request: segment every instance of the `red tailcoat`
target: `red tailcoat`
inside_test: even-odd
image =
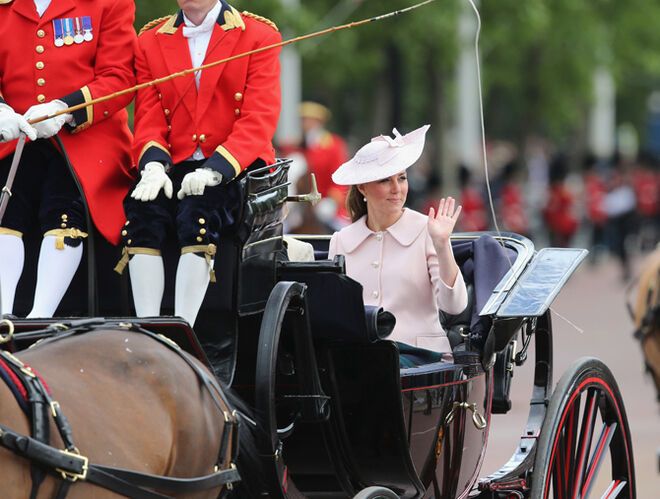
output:
[[[280,112],[279,49],[270,49],[260,53],[238,59],[202,71],[199,90],[192,75],[175,79],[138,92],[136,107],[134,158],[140,169],[151,160],[174,165],[188,159],[199,146],[205,157],[210,158],[208,165],[223,174],[223,181],[229,181],[258,158],[272,164],[275,156],[272,141]],[[183,35],[183,16],[180,12],[139,35],[136,62],[138,82],[142,82],[191,68],[192,64],[187,40]],[[223,1],[221,11],[211,37],[204,64],[280,42],[282,37],[270,21],[245,13],[241,14]]]
[[[0,97],[17,112],[23,114],[30,106],[60,98],[71,106],[133,86],[135,82],[133,70],[134,53],[136,37],[133,25],[135,6],[131,0],[53,0],[41,18],[37,14],[33,0],[15,0],[0,6],[0,89]],[[130,186],[130,146],[132,137],[127,125],[127,114],[124,108],[133,97],[129,95],[86,108],[74,113],[76,128],[72,130],[65,128],[59,134],[68,157],[82,185],[95,225],[107,240],[117,244],[124,219],[122,202]],[[83,15],[91,20],[91,40],[58,47],[55,43],[55,20],[78,18],[78,26]],[[14,152],[16,141],[0,145],[0,159]]]

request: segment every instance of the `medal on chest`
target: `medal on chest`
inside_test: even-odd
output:
[[[56,47],[69,46],[76,44],[80,44],[94,40],[92,21],[91,16],[78,16],[80,17],[55,19],[52,21],[54,34],[54,44]]]
[[[69,18],[63,19],[64,29],[64,44],[68,46],[74,44],[73,27],[73,19]]]

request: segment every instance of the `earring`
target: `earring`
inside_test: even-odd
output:
[[[367,198],[365,197],[363,197],[363,201],[366,203],[367,202]]]

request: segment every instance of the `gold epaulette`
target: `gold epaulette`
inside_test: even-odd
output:
[[[278,27],[277,26],[274,22],[269,19],[264,17],[247,11],[243,11],[242,14],[244,16],[249,17],[266,24],[272,28],[277,31],[279,31]]]
[[[149,22],[143,26],[140,30],[138,34],[138,36],[142,34],[144,32],[158,25],[173,16],[170,15],[159,18],[155,19]]]

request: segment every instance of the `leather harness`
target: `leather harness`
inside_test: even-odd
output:
[[[179,478],[160,476],[90,463],[88,458],[81,454],[74,443],[71,428],[57,401],[53,400],[43,380],[27,365],[7,351],[0,350],[0,360],[13,374],[12,379],[18,378],[26,391],[30,409],[28,416],[31,426],[31,436],[21,435],[0,423],[0,445],[31,461],[32,489],[30,499],[36,498],[40,486],[48,472],[60,477],[61,481],[55,499],[65,498],[71,485],[79,481],[86,481],[128,497],[139,499],[163,499],[171,497],[152,489],[172,494],[190,493],[226,485],[228,489],[241,478],[234,462],[237,456],[238,420],[236,413],[232,411],[216,380],[199,367],[186,352],[168,338],[127,323],[108,323],[102,320],[79,321],[72,329],[62,325],[52,326],[53,336],[41,341],[45,344],[101,327],[116,327],[145,334],[177,353],[192,368],[211,396],[216,406],[224,416],[224,430],[222,434],[215,473],[195,478]],[[61,450],[49,445],[49,414],[53,420],[66,448]],[[3,380],[11,387],[4,375]]]

